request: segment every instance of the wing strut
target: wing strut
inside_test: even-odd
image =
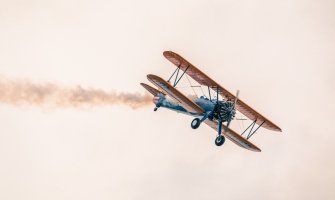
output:
[[[170,82],[171,78],[173,77],[176,72],[178,73],[176,74],[174,82],[173,87],[175,87],[187,71],[190,66],[189,64],[185,70],[184,69],[182,75],[179,77],[178,77],[180,69],[180,65],[179,65],[168,80],[167,82]]]
[[[170,82],[171,79],[178,70],[178,72],[179,74],[180,66],[179,64],[176,69],[172,74],[170,77],[167,81],[168,82]]]
[[[242,136],[251,126],[251,128],[246,138],[247,139],[251,138],[257,131],[265,122],[264,120],[253,132],[254,125],[256,124],[257,119],[255,119],[243,132],[241,135]]]
[[[211,98],[210,87],[208,86],[207,85],[208,89],[209,97],[210,101],[212,101]]]

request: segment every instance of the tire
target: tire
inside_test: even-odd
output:
[[[200,125],[200,123],[201,123],[199,118],[195,118],[193,121],[192,119],[191,126],[193,129],[197,129]]]
[[[215,142],[216,145],[219,146],[223,145],[225,141],[225,137],[222,135],[220,135],[216,137]]]

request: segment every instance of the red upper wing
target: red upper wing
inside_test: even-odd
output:
[[[227,90],[221,86],[196,67],[186,60],[179,55],[171,51],[165,51],[163,54],[167,59],[177,66],[179,66],[181,70],[186,71],[187,74],[200,84],[212,88],[215,92],[217,89],[219,94],[226,99],[235,99],[235,96]],[[270,130],[279,131],[281,132],[281,129],[276,125],[259,113],[242,101],[239,98],[236,105],[236,109],[251,120],[257,120],[256,122],[259,126],[263,121],[265,123],[261,126]]]

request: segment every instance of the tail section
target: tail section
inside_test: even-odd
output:
[[[154,110],[155,112],[160,107],[162,103],[165,98],[165,94],[162,92],[144,83],[141,83],[142,86],[149,92],[153,95],[154,95],[153,102],[156,106]]]
[[[166,95],[164,93],[148,85],[144,83],[141,83],[142,86],[149,92],[153,95],[155,96]]]

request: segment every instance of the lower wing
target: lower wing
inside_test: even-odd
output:
[[[242,136],[238,134],[234,131],[228,128],[229,131],[227,132],[223,131],[226,129],[224,127],[222,130],[222,134],[227,138],[239,146],[252,151],[258,152],[262,151],[259,148],[246,139],[242,137]],[[212,121],[207,119],[207,120],[204,121],[206,124],[215,130],[219,129],[218,128],[218,122],[216,121]],[[223,126],[225,126],[224,124]]]

